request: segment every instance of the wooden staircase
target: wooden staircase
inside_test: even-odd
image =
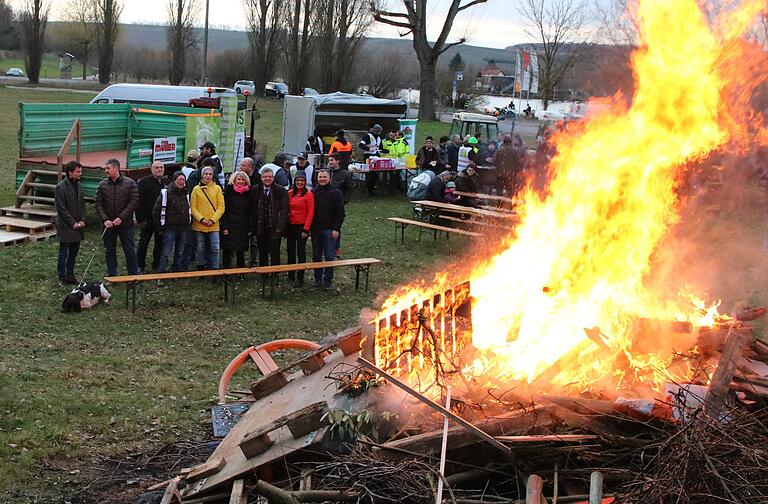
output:
[[[25,203],[37,204],[38,203],[52,205],[56,202],[53,196],[42,196],[37,194],[37,190],[43,189],[47,193],[51,193],[57,185],[49,183],[37,182],[37,178],[41,176],[54,177],[57,181],[59,178],[59,172],[47,170],[32,169],[27,172],[22,182],[16,192],[16,207],[19,208]]]

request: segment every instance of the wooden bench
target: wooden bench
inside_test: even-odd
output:
[[[451,233],[471,237],[478,237],[482,236],[480,233],[453,228],[430,223],[422,221],[413,220],[396,217],[390,217],[386,219],[395,223],[395,241],[396,241],[398,229],[400,229],[401,243],[404,243],[404,231],[406,227],[411,226],[419,227],[419,242],[420,240],[423,229],[429,229],[434,231],[434,239],[436,241],[438,232],[445,232],[447,239]]]
[[[505,226],[499,223],[474,219],[464,219],[460,217],[448,215],[440,215],[440,219],[480,228],[487,230],[498,230],[506,232],[512,231],[514,228],[509,226]]]
[[[277,283],[279,273],[313,270],[323,268],[335,268],[353,266],[356,272],[355,289],[359,290],[360,278],[361,273],[365,275],[365,290],[368,291],[369,277],[369,270],[371,265],[376,264],[380,264],[381,260],[373,258],[358,258],[352,259],[330,261],[312,262],[261,267],[253,268],[257,273],[262,273],[262,297],[271,299],[274,294],[274,288]],[[269,287],[269,296],[267,296],[267,287]]]
[[[126,308],[130,306],[135,314],[137,289],[139,284],[152,281],[210,278],[221,278],[224,288],[224,300],[228,302],[230,295],[230,289],[233,279],[241,276],[256,274],[262,275],[262,297],[266,297],[267,286],[269,286],[269,298],[273,298],[275,285],[277,281],[277,273],[332,267],[353,266],[356,271],[356,278],[355,289],[359,289],[360,278],[361,272],[365,277],[365,287],[367,292],[369,281],[369,269],[371,265],[381,263],[380,259],[370,258],[360,258],[336,261],[304,263],[248,268],[237,268],[181,272],[155,273],[139,275],[111,276],[103,279],[111,284],[126,284]],[[233,302],[235,295],[235,289],[231,290]]]

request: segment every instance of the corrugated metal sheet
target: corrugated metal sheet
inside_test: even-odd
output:
[[[125,149],[128,136],[128,113],[131,105],[125,104],[42,104],[20,103],[20,127],[19,134],[20,158],[58,153],[75,120],[79,118],[82,123],[82,133],[81,148],[83,152],[92,152]],[[75,151],[74,141],[70,153]]]

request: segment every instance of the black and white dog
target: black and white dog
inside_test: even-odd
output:
[[[108,303],[111,296],[110,294],[102,283],[88,283],[82,282],[66,296],[62,304],[62,310],[64,313],[79,312],[83,309],[91,308],[100,302]]]

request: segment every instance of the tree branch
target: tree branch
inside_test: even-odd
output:
[[[459,41],[451,43],[444,44],[444,45],[442,49],[438,51],[438,55],[442,55],[445,52],[452,47],[463,44],[466,42],[466,38],[461,38]]]
[[[412,31],[412,27],[410,24],[396,21],[382,17],[380,13],[374,13],[374,19],[379,22],[393,26],[404,28]],[[408,16],[403,15],[406,17]]]
[[[457,12],[460,12],[464,10],[473,6],[474,5],[487,2],[487,0],[473,0],[468,3],[469,4],[462,5],[458,7]]]

